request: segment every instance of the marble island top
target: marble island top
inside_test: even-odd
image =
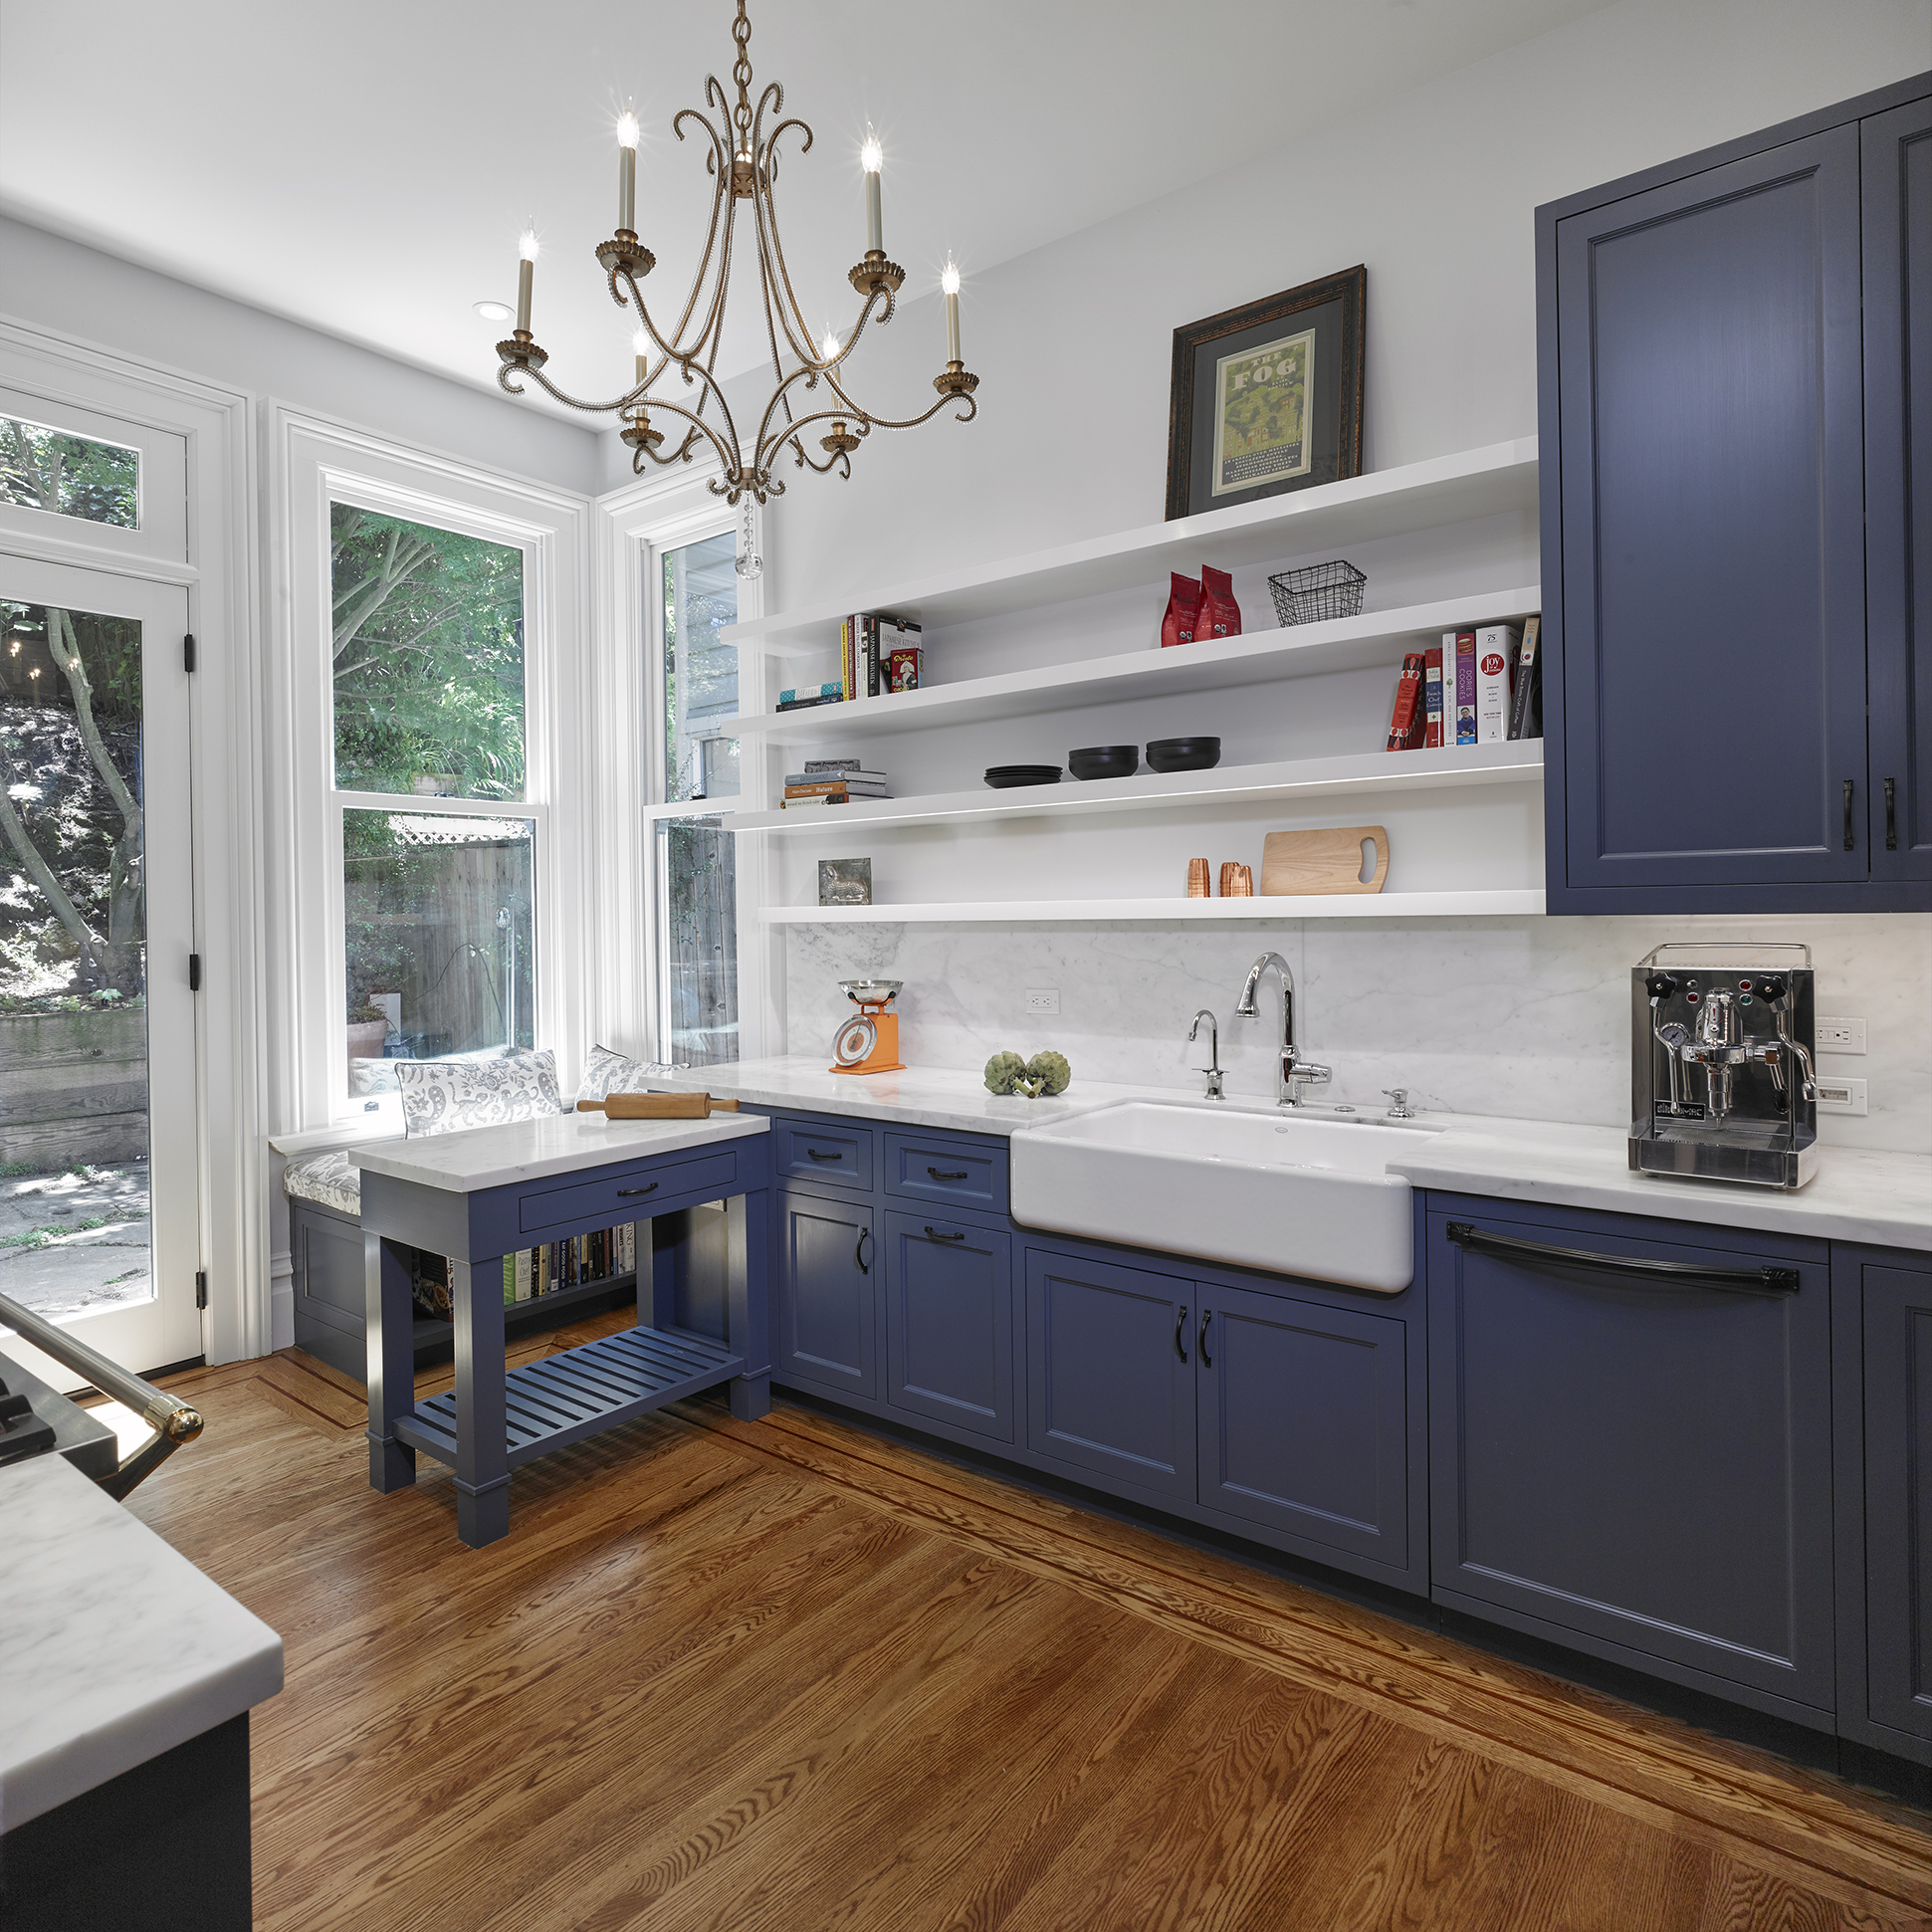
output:
[[[1932,1155],[1823,1147],[1816,1178],[1800,1190],[1785,1190],[1633,1174],[1627,1168],[1626,1137],[1622,1128],[1474,1115],[1425,1115],[1446,1131],[1416,1138],[1415,1150],[1389,1164],[1414,1185],[1701,1223],[1773,1230],[1918,1250],[1932,1250]],[[1191,1099],[1193,1091],[1076,1081],[1064,1096],[1034,1100],[989,1095],[976,1071],[920,1067],[870,1076],[832,1075],[821,1056],[782,1056],[652,1077],[653,1088],[710,1092],[755,1105],[985,1135],[1010,1136],[1014,1128],[1063,1119],[1118,1101]]]
[[[283,1686],[283,1645],[279,1635],[59,1455],[49,1454],[0,1469],[0,1830],[11,1829],[276,1695]]]
[[[347,1151],[357,1169],[448,1191],[466,1193],[768,1132],[767,1124],[760,1116],[721,1113],[704,1120],[607,1120],[602,1113],[571,1113],[412,1139],[362,1144]]]

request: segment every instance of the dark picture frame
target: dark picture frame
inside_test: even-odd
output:
[[[1356,476],[1362,472],[1366,266],[1362,265],[1175,329],[1166,518],[1171,521]]]

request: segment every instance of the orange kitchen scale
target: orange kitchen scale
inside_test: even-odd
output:
[[[903,1069],[899,1056],[899,1015],[886,1009],[904,983],[897,980],[849,979],[838,982],[841,988],[861,1010],[842,1024],[834,1038],[832,1073],[862,1075]]]

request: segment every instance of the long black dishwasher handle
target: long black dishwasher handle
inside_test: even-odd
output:
[[[1446,1226],[1447,1239],[1463,1248],[1507,1261],[1558,1263],[1657,1286],[1745,1293],[1797,1293],[1802,1285],[1799,1270],[1766,1265],[1757,1268],[1713,1269],[1699,1264],[1636,1259],[1529,1241],[1480,1229],[1468,1222],[1452,1221]]]

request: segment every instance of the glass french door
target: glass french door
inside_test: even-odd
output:
[[[189,956],[194,949],[189,688],[181,645],[188,621],[186,589],[99,570],[0,556],[0,1290],[138,1374],[203,1353],[194,1281],[200,1253],[195,995],[189,989]],[[60,1387],[74,1378],[9,1335],[0,1347]]]

